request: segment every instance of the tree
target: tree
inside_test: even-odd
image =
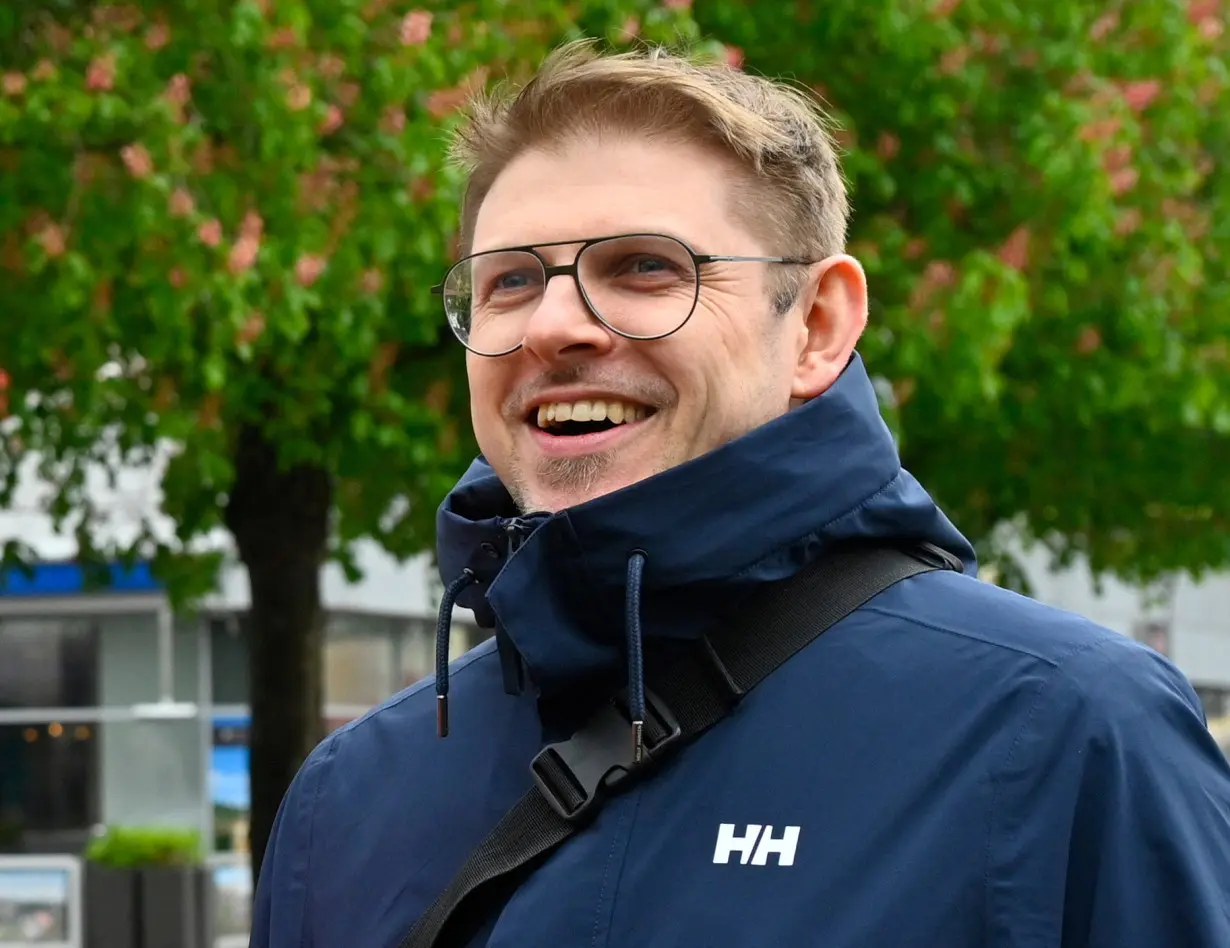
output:
[[[997,528],[1007,524],[1046,544],[1061,564],[1083,554],[1095,570],[1146,580],[1176,569],[1197,572],[1230,564],[1230,345],[1230,135],[1226,6],[1218,0],[1102,2],[1083,0],[803,0],[774,4],[744,0],[696,0],[694,12],[702,28],[743,49],[748,69],[794,77],[818,90],[834,110],[855,208],[850,247],[868,269],[875,304],[863,354],[883,380],[905,460],[991,560],[1005,559]]]
[[[696,36],[685,13],[634,0],[571,4],[559,0],[481,1],[416,8],[389,0],[252,0],[116,5],[60,0],[56,3],[4,5],[0,18],[0,361],[6,419],[0,444],[0,505],[11,495],[18,466],[36,452],[56,493],[50,509],[59,524],[77,531],[83,558],[150,557],[180,603],[210,587],[216,562],[200,556],[199,539],[223,527],[229,531],[250,578],[252,853],[257,874],[279,800],[305,756],[321,737],[320,565],[330,555],[344,562],[355,539],[370,536],[399,556],[431,546],[434,508],[470,456],[461,357],[429,292],[452,256],[459,181],[443,166],[444,132],[468,92],[491,76],[525,74],[557,41],[584,31],[626,42],[637,31],[657,40]],[[167,443],[176,449],[161,485],[176,537],[157,537],[151,525],[123,549],[98,548],[95,512],[82,491],[85,468],[144,462]],[[10,544],[8,560],[30,553]]]

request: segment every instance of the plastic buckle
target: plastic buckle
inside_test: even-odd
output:
[[[634,775],[640,775],[681,737],[681,727],[665,705],[647,690],[644,756],[640,763],[634,763],[630,720],[613,701],[596,714],[568,740],[547,745],[531,761],[531,772],[536,785],[553,809],[567,821],[578,822],[588,817],[603,795],[616,789]],[[559,780],[567,780],[568,787],[559,787]],[[666,734],[653,741],[652,734]]]

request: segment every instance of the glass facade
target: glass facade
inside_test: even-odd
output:
[[[160,595],[116,598],[75,596],[60,615],[55,600],[42,598],[29,609],[20,599],[0,597],[0,853],[78,853],[100,825],[178,825],[199,828],[217,851],[242,852],[246,847],[248,794],[247,727],[249,683],[244,616],[220,615],[167,624]],[[328,617],[323,649],[326,727],[337,728],[433,670],[434,620],[358,613],[334,613]],[[475,630],[459,622],[454,639],[454,656],[477,642]]]

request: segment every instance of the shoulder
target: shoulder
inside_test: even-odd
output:
[[[1030,696],[1029,712],[1019,721],[1022,741],[1033,732],[1043,741],[1070,741],[1100,733],[1131,741],[1130,722],[1167,715],[1181,719],[1183,728],[1204,723],[1200,703],[1185,676],[1167,659],[1141,643],[1086,618],[958,573],[930,573],[901,582],[865,607],[870,614],[887,621],[885,635],[917,638],[919,647],[951,658],[954,675],[971,668],[992,672],[984,680],[1003,691],[1027,689]],[[1020,740],[1013,745],[1019,753],[1025,749]]]
[[[1083,654],[1108,649],[1117,653],[1138,653],[1143,657],[1148,650],[1140,644],[1079,614],[1069,612],[959,573],[932,572],[901,582],[868,605],[867,609],[930,636],[938,644],[947,638],[954,645],[959,643],[992,651],[1031,657],[1041,665],[1058,668],[1063,666],[1080,669]]]
[[[442,741],[437,734],[434,676],[413,684],[330,734],[309,755],[286,794],[283,833],[309,832],[320,811],[336,807],[351,808],[359,795],[371,797],[375,778],[402,789],[402,777],[417,770],[414,764],[431,766],[458,751],[473,753],[473,743],[489,731],[484,722],[494,700],[506,697],[499,683],[498,657],[492,640],[485,641],[449,665],[453,736]],[[432,782],[405,781],[406,793],[433,786]]]

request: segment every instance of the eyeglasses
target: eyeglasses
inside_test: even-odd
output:
[[[451,267],[442,282],[431,290],[442,298],[447,321],[460,342],[474,354],[492,357],[510,354],[521,347],[529,318],[537,308],[549,280],[560,275],[572,276],[586,305],[593,316],[614,333],[632,340],[655,340],[669,336],[686,324],[695,310],[700,291],[700,266],[721,262],[750,262],[806,265],[815,261],[797,258],[698,254],[678,239],[658,234],[632,234],[579,241],[562,241],[488,251],[467,256]],[[549,265],[539,253],[540,248],[582,243],[571,265]]]

